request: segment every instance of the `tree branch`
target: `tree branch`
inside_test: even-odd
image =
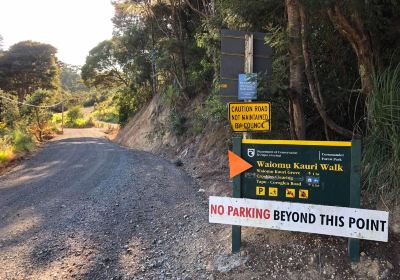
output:
[[[191,9],[195,12],[199,14],[201,16],[205,18],[207,18],[207,14],[204,13],[198,9],[195,8],[190,2],[190,0],[185,0],[185,2],[190,8]]]
[[[320,90],[319,82],[317,76],[315,67],[313,68],[312,64],[311,53],[308,42],[308,32],[307,27],[308,25],[306,12],[301,4],[299,8],[300,12],[301,27],[303,52],[304,64],[304,68],[308,82],[311,96],[321,117],[324,122],[325,126],[327,126],[334,131],[346,137],[351,138],[353,137],[353,132],[336,124],[327,114],[322,97]]]

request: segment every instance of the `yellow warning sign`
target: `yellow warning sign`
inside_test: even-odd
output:
[[[277,197],[278,195],[278,188],[274,187],[269,187],[269,196],[272,197]]]
[[[308,199],[309,195],[309,191],[308,190],[300,189],[299,192],[299,198],[302,199]]]
[[[237,132],[254,131],[271,131],[271,104],[268,102],[244,102],[242,103],[229,103],[229,118],[233,131]]]
[[[289,198],[295,198],[295,193],[296,193],[295,189],[288,189],[290,188],[286,189],[286,197]]]
[[[256,189],[256,195],[261,196],[265,196],[265,187],[257,186]]]

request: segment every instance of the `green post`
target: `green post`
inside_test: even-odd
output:
[[[351,149],[351,166],[350,189],[350,208],[360,208],[360,188],[361,166],[361,140],[357,139],[353,139]],[[348,241],[348,251],[349,257],[351,262],[358,262],[360,258],[360,240],[358,239],[350,238]]]
[[[232,228],[232,253],[236,253],[240,251],[241,243],[241,226],[233,225]],[[241,198],[241,175],[239,174],[233,178],[233,198]],[[236,155],[241,156],[242,135],[237,135],[233,136],[233,151]]]

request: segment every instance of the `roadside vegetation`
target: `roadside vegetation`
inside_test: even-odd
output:
[[[34,150],[37,145],[52,138],[56,134],[61,132],[61,122],[62,100],[64,100],[65,118],[65,127],[83,128],[94,126],[92,118],[84,118],[81,109],[81,105],[91,93],[82,82],[79,72],[79,67],[65,64],[57,60],[55,48],[50,45],[29,41],[23,41],[12,46],[6,51],[0,50],[0,167],[6,166],[10,162]]]
[[[142,108],[154,98],[161,100],[156,112],[167,111],[168,117],[158,133],[165,136],[165,129],[181,139],[204,134],[211,125],[228,128],[226,103],[219,100],[220,76],[220,30],[224,28],[243,31],[257,31],[266,33],[265,40],[274,50],[272,75],[267,79],[259,79],[258,99],[272,102],[272,132],[257,137],[284,139],[345,140],[357,137],[363,138],[363,191],[373,192],[376,199],[400,196],[399,173],[400,151],[399,144],[399,70],[400,53],[397,48],[400,44],[399,30],[395,28],[400,20],[400,4],[395,1],[298,1],[264,0],[244,1],[237,0],[203,1],[141,1],[119,0],[113,2],[115,11],[113,37],[100,43],[90,51],[82,68],[64,64],[57,60],[55,47],[30,41],[21,42],[0,53],[0,86],[1,94],[21,103],[11,106],[9,100],[1,99],[1,106],[2,146],[2,158],[9,157],[12,144],[11,136],[17,129],[37,143],[51,137],[51,132],[60,130],[60,105],[45,109],[26,108],[21,104],[28,101],[43,106],[56,104],[65,99],[65,127],[87,127],[98,121],[124,125]],[[89,117],[83,117],[77,106],[94,109]],[[228,135],[220,140],[230,143]],[[30,53],[31,57],[27,59],[25,53]]]
[[[364,178],[364,186],[369,191],[381,195],[385,201],[393,201],[400,193],[400,64],[395,67],[391,67],[374,76],[374,84],[373,93],[369,96],[367,104],[366,134],[364,138],[364,151],[363,156]]]
[[[364,191],[372,193],[374,198],[394,202],[400,193],[399,176],[399,127],[398,114],[399,98],[398,84],[400,78],[395,64],[400,60],[400,52],[396,49],[400,42],[399,30],[394,27],[399,22],[400,6],[397,2],[377,1],[322,1],[239,1],[159,1],[153,2],[121,0],[115,2],[114,37],[100,43],[91,50],[82,69],[82,77],[88,88],[115,91],[112,100],[98,105],[96,115],[101,118],[114,121],[118,115],[118,122],[123,125],[154,97],[162,96],[158,110],[167,110],[169,115],[163,129],[167,129],[179,138],[202,134],[211,126],[223,125],[228,128],[226,104],[218,99],[220,62],[220,29],[225,28],[244,31],[257,31],[266,33],[265,42],[274,48],[272,76],[268,79],[260,79],[258,89],[258,100],[269,100],[272,104],[272,133],[256,136],[280,139],[349,140],[355,137],[363,139],[363,181]],[[229,135],[223,139],[229,145]],[[158,133],[165,136],[162,129]]]
[[[94,109],[92,113],[91,114],[92,117],[99,121],[104,122],[116,124],[120,121],[119,120],[118,110],[114,102],[114,96],[108,96],[106,100],[94,104]]]

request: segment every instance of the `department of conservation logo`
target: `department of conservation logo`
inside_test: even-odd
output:
[[[255,155],[255,149],[247,149],[247,155],[250,157],[254,157]]]

